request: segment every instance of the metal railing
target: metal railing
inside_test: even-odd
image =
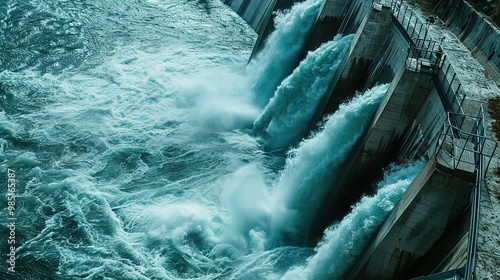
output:
[[[475,125],[476,136],[474,137],[475,151],[475,162],[476,166],[475,177],[476,180],[473,189],[471,197],[471,217],[469,231],[469,240],[465,270],[465,280],[473,279],[473,273],[475,269],[475,262],[477,247],[477,242],[479,227],[480,204],[481,190],[485,181],[485,177],[491,158],[491,156],[485,167],[484,151],[486,142],[484,124],[484,114],[482,106],[481,108]],[[496,147],[496,141],[495,143],[495,149]]]
[[[419,72],[424,71],[429,72],[435,76],[443,64],[442,61],[445,57],[439,42],[432,40],[415,37],[416,38],[411,38],[411,43],[407,54],[406,61],[406,65],[408,69],[412,69]]]
[[[417,37],[411,39],[414,44],[411,45],[411,51],[421,59],[425,59],[429,61],[437,66],[440,66],[440,63],[443,57],[444,53],[441,48],[441,43],[430,39],[425,39]]]
[[[407,65],[412,68],[418,71],[422,70],[431,71],[434,76],[434,80],[436,87],[439,91],[444,105],[447,111],[457,113],[452,120],[455,126],[460,126],[463,121],[461,117],[464,113],[462,106],[466,96],[459,79],[454,69],[446,55],[442,49],[442,42],[435,41],[429,38],[429,26],[435,22],[435,18],[431,16],[425,19],[425,24],[405,1],[401,0],[393,0],[391,3],[391,9],[394,17],[406,32],[410,38],[410,49],[408,50]]]
[[[413,280],[441,280],[446,279],[461,280],[465,273],[465,268],[463,267],[459,269],[457,269],[451,270],[439,273],[426,276],[422,276],[410,279]]]
[[[492,158],[496,148],[497,144],[495,140],[486,137],[483,123],[484,117],[484,112],[481,107],[478,116],[462,115],[459,117],[464,120],[460,127],[454,124],[454,120],[459,113],[448,112],[448,121],[444,124],[438,144],[437,152],[449,158],[448,164],[451,169],[458,169],[475,172],[478,169],[479,163],[478,157],[488,157],[487,164],[483,167],[483,178]]]
[[[453,119],[454,125],[460,127],[464,120],[462,116],[465,115],[462,107],[466,97],[466,94],[458,77],[453,67],[445,55],[441,62],[441,66],[436,73],[435,79],[436,83],[439,87],[444,99],[446,100],[445,106],[448,106],[447,110],[452,112],[457,113]]]
[[[452,120],[455,113],[448,112],[448,121],[443,128],[443,132],[438,143],[437,154],[452,159],[449,161],[451,169],[457,169],[474,172],[475,178],[475,182],[471,194],[471,215],[469,229],[469,239],[467,251],[464,279],[468,280],[473,279],[473,275],[475,264],[478,231],[479,227],[480,202],[481,190],[485,182],[486,172],[497,147],[497,142],[493,139],[487,138],[484,127],[484,109],[481,107],[477,116],[463,115],[464,122],[461,127],[454,125]]]
[[[411,8],[407,3],[402,0],[393,0],[391,3],[391,9],[394,16],[400,23],[407,32],[410,38],[416,38],[426,40],[428,35],[428,25],[431,24],[431,20],[426,21],[426,24],[422,23],[418,16]]]
[[[408,51],[407,62],[415,65],[408,65],[419,71],[423,70],[430,71],[434,77],[434,83],[439,92],[445,108],[448,113],[447,123],[444,124],[442,132],[439,138],[436,154],[448,160],[449,167],[454,170],[461,170],[475,174],[475,182],[471,195],[471,215],[469,229],[469,239],[465,267],[461,269],[465,280],[472,280],[475,266],[480,205],[480,192],[485,182],[485,175],[497,146],[497,142],[486,137],[484,126],[484,112],[482,106],[477,116],[466,115],[462,107],[466,96],[455,70],[441,48],[441,43],[428,39],[429,27],[434,21],[435,17],[429,17],[423,22],[403,0],[392,0],[391,9],[394,17],[409,36],[410,47]],[[462,273],[453,272],[437,275],[433,279],[445,279],[441,277],[453,275],[454,278],[461,279]]]

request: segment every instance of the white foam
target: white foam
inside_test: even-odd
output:
[[[349,35],[344,37],[338,35],[331,41],[322,45],[316,50],[308,54],[306,58],[281,84],[276,91],[274,96],[266,107],[264,111],[254,125],[254,132],[264,134],[266,141],[266,146],[272,149],[285,148],[298,142],[302,136],[303,137],[310,125],[311,120],[330,83],[352,40],[353,35]]]
[[[290,152],[285,169],[282,173],[273,196],[275,198],[272,222],[272,229],[273,235],[279,236],[285,233],[301,238],[305,235],[326,191],[335,180],[335,174],[347,157],[368,124],[388,88],[387,84],[374,88],[356,96],[349,102],[340,106],[337,112],[327,118],[321,130],[299,144],[299,146]]]

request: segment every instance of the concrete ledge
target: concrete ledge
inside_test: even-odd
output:
[[[371,240],[370,244],[351,269],[346,279],[406,279],[409,270],[418,258],[422,258],[442,235],[447,227],[463,213],[469,203],[471,190],[469,181],[463,180],[438,170],[435,158],[431,158],[410,186],[399,202],[391,212],[375,237]]]

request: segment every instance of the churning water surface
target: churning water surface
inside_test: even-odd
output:
[[[326,230],[324,241],[315,248],[300,247],[286,241],[303,235],[313,210],[303,211],[304,197],[315,197],[313,190],[326,182],[324,178],[348,156],[349,150],[368,122],[388,86],[383,85],[359,95],[326,119],[322,128],[300,143],[301,135],[286,135],[287,128],[295,131],[309,122],[327,84],[320,76],[332,76],[353,36],[339,37],[309,55],[289,78],[282,73],[267,75],[289,57],[276,54],[299,48],[306,40],[284,40],[292,35],[299,39],[306,35],[321,4],[320,0],[308,0],[283,13],[265,51],[247,66],[256,35],[234,12],[217,0],[107,0],[97,1],[75,0],[5,0],[0,3],[0,177],[6,194],[9,169],[14,171],[16,180],[15,235],[15,272],[8,272],[9,262],[2,260],[0,276],[9,279],[315,279],[338,277],[361,249],[351,249],[375,230],[422,165],[392,167],[376,196],[361,200],[346,219]],[[0,235],[2,255],[9,253],[7,211],[3,211]],[[369,218],[371,227],[355,234],[344,229],[346,223],[358,223]],[[311,101],[309,107],[298,110],[290,95]],[[266,146],[288,147],[295,146],[288,154],[267,152]],[[1,210],[7,209],[7,195],[1,195]],[[350,255],[339,258],[338,250]]]

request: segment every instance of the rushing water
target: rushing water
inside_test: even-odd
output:
[[[333,40],[326,43],[313,52],[310,52],[307,56],[293,72],[290,76],[285,79],[276,91],[274,96],[267,105],[262,114],[257,120],[254,125],[254,131],[264,136],[266,140],[266,146],[273,149],[280,148],[285,148],[296,143],[307,132],[312,118],[330,83],[352,40],[353,34],[343,37],[339,35]]]
[[[388,88],[388,85],[381,85],[355,97],[349,103],[341,105],[338,111],[327,118],[319,132],[300,143],[298,147],[290,151],[287,163],[280,177],[275,190],[274,201],[275,208],[271,228],[273,235],[284,235],[292,239],[304,239],[312,221],[316,215],[320,204],[329,187],[334,183],[337,172],[348,157],[350,152],[363,133]]]
[[[315,250],[315,255],[308,259],[305,265],[293,268],[285,274],[284,279],[342,279],[343,274],[349,267],[366,246],[370,238],[383,222],[389,213],[394,207],[413,180],[423,167],[425,161],[421,160],[407,165],[390,165],[385,172],[384,177],[377,185],[377,191],[375,195],[363,197],[360,201],[353,206],[351,212],[347,215],[338,223],[325,230],[324,236],[322,240]]]
[[[289,203],[312,187],[307,181],[311,176],[322,182],[330,169],[340,164],[375,109],[386,88],[381,86],[358,96],[326,121],[323,129],[308,138],[289,154],[289,159],[266,153],[252,131],[255,122],[265,113],[262,101],[269,98],[284,78],[283,73],[274,75],[275,81],[264,81],[271,68],[294,59],[290,57],[277,62],[271,58],[287,45],[298,53],[304,41],[281,41],[291,32],[300,38],[307,34],[321,1],[307,0],[283,16],[262,55],[252,65],[246,66],[256,36],[241,19],[219,1],[139,0],[66,1],[54,0],[5,0],[0,3],[0,169],[3,188],[10,168],[15,172],[16,185],[15,230],[15,274],[6,274],[9,263],[2,261],[0,276],[4,279],[213,279],[292,279],[317,279],[310,271],[328,257],[333,234],[345,236],[339,242],[348,242],[349,232],[332,233],[344,223],[327,230],[325,240],[316,249],[291,246],[281,235],[285,231],[283,221],[289,221]],[[340,57],[327,59],[320,51],[340,52],[333,41],[309,56],[329,75]],[[324,86],[324,81],[303,80],[294,73],[279,88],[295,87],[298,82],[312,88]],[[3,257],[9,252],[7,214],[3,214],[0,246]],[[332,144],[328,137],[350,130],[349,143]],[[291,173],[308,174],[304,180],[289,185]],[[295,112],[289,112],[268,123],[283,123]],[[379,221],[385,214],[372,210],[367,216]],[[324,162],[322,172],[308,173],[316,168],[313,161]],[[6,194],[0,200],[3,209],[8,209]],[[321,149],[328,150],[323,159]],[[304,211],[297,216],[313,214]],[[303,125],[298,121],[289,125]]]
[[[255,99],[257,104],[265,107],[281,82],[295,67],[302,52],[310,30],[317,16],[322,0],[307,0],[297,4],[287,13],[281,13],[276,18],[276,30],[266,39],[266,43],[262,51],[260,51],[255,59],[250,62],[247,72],[253,81],[252,86],[252,90],[257,94]]]

